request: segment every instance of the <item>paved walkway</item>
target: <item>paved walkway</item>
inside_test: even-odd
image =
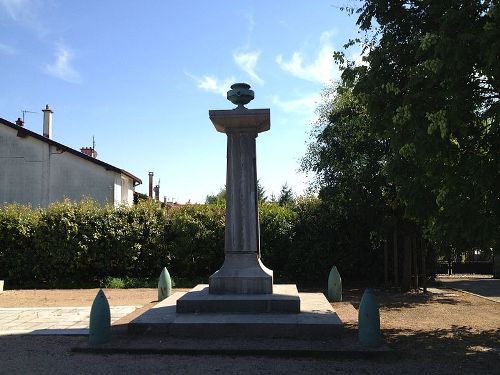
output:
[[[83,335],[88,334],[88,330],[90,314],[90,307],[35,307],[33,308],[0,308],[0,335],[28,334],[39,335],[48,335],[52,334],[59,335]],[[131,313],[140,306],[114,306],[110,308],[112,324],[123,317]]]
[[[500,279],[486,278],[476,278],[472,277],[470,278],[462,277],[458,278],[448,277],[440,277],[438,281],[442,282],[444,287],[451,288],[471,293],[479,296],[496,302],[500,302]]]

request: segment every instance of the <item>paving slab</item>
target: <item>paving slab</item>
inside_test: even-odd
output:
[[[457,290],[490,300],[496,302],[500,302],[500,279],[473,277],[463,277],[459,278],[447,277],[441,277],[437,279],[444,284],[442,285],[447,288],[451,288]]]
[[[438,288],[434,288],[430,287],[432,288],[427,288],[427,291],[432,294],[435,295],[442,297],[457,297],[458,295],[459,294],[448,292],[450,291],[443,290]]]
[[[38,335],[87,335],[90,316],[90,307],[33,307],[31,308],[0,308],[0,336],[5,335],[31,334]],[[141,306],[110,306],[112,324],[117,322],[124,317],[130,314]]]
[[[176,313],[176,304],[178,299],[186,294],[178,292],[154,306],[143,314],[131,321],[128,325],[129,332],[139,334],[162,335],[178,337],[278,337],[332,337],[340,335],[343,325],[340,319],[322,293],[299,293],[301,313],[181,313]]]

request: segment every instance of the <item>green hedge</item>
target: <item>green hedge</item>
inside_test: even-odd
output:
[[[13,204],[0,207],[0,279],[7,280],[7,285],[21,287],[77,287],[98,285],[108,277],[155,279],[163,267],[167,267],[176,280],[207,281],[209,276],[222,265],[224,254],[224,207],[220,205],[189,205],[165,209],[155,201],[146,201],[132,207],[101,206],[88,200],[78,203],[67,201],[50,205],[46,210]],[[298,199],[295,204],[283,206],[273,203],[263,203],[260,207],[261,239],[261,253],[264,264],[274,270],[276,281],[321,286],[326,283],[329,270],[334,263],[347,278],[373,276],[380,264],[380,254],[372,252],[355,236],[349,241],[335,222],[335,216],[316,198]],[[359,249],[352,252],[350,246]]]

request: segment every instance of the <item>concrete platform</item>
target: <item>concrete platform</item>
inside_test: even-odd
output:
[[[442,283],[444,288],[449,288],[474,295],[478,297],[484,298],[494,302],[500,303],[500,279],[495,279],[489,276],[468,275],[464,277],[439,277],[438,280]]]
[[[177,299],[176,308],[177,313],[300,313],[300,300],[298,291],[295,284],[279,284],[273,285],[273,294],[209,294],[209,286],[205,284],[199,284],[189,292]]]
[[[342,322],[322,293],[299,293],[300,303],[300,313],[260,313],[256,314],[242,313],[176,313],[176,301],[186,293],[175,293],[127,324],[130,333],[179,337],[196,337],[200,338],[229,337],[245,337],[249,338],[266,337],[299,338],[329,338],[339,336],[342,331]]]

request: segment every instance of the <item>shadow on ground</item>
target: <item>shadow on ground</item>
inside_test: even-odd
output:
[[[410,358],[428,360],[442,361],[445,363],[460,363],[464,365],[463,370],[467,368],[472,371],[473,368],[480,368],[482,374],[496,373],[498,370],[498,365],[500,357],[500,329],[478,332],[470,327],[464,326],[452,326],[451,329],[439,329],[430,331],[424,330],[419,331],[403,329],[391,329],[383,330],[383,334],[389,345]]]
[[[380,308],[388,308],[392,309],[411,308],[416,307],[427,303],[432,300],[437,300],[432,294],[420,292],[411,292],[403,293],[389,289],[374,289],[379,303]],[[366,288],[349,288],[343,292],[343,299],[352,303],[355,308],[358,309],[363,294]],[[439,303],[453,304],[457,303],[457,300],[453,298],[439,297]]]

